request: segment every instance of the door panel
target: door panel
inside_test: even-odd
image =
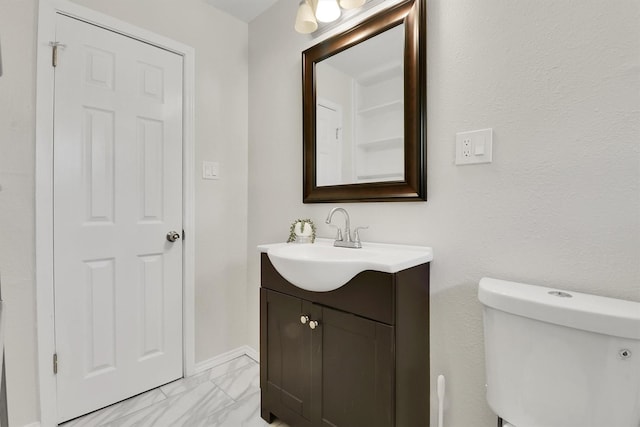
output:
[[[165,234],[171,230],[182,231],[182,56],[59,14],[56,25],[57,40],[67,46],[59,50],[55,78],[54,165],[54,260],[56,349],[58,356],[58,413],[60,422],[111,404],[178,378],[182,376],[182,241],[168,242]]]
[[[384,427],[394,425],[393,406],[394,363],[393,352],[393,327],[354,315],[325,307],[321,307],[321,341],[322,373],[316,377],[315,393],[322,396],[321,419],[314,424],[329,427],[348,427],[353,426]],[[314,342],[318,339],[314,334]]]
[[[269,399],[268,406],[272,408],[281,410],[309,420],[311,408],[311,329],[300,322],[300,318],[303,313],[309,313],[310,303],[301,299],[271,291],[266,291],[268,324],[266,341],[268,357],[267,370],[267,383]]]
[[[85,351],[87,359],[87,377],[98,375],[102,372],[115,369],[115,321],[116,317],[114,296],[115,292],[115,264],[113,259],[108,259],[84,262],[87,275],[86,282],[88,289],[85,305],[82,309],[86,315],[85,322],[91,328],[88,332],[92,339],[86,341]]]

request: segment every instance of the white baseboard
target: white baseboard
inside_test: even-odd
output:
[[[206,360],[196,363],[194,369],[194,375],[207,370],[223,364],[229,362],[229,361],[241,356],[246,355],[252,359],[259,363],[259,352],[247,345],[245,345]]]
[[[260,363],[259,351],[255,350],[254,348],[247,345],[246,345],[242,347],[244,347],[246,355],[251,358],[258,363]]]

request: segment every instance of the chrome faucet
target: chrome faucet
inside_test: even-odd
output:
[[[354,234],[354,238],[351,237],[350,222],[350,218],[348,212],[344,208],[336,207],[330,211],[325,222],[330,225],[334,213],[339,212],[343,213],[345,218],[345,225],[344,234],[338,226],[338,232],[333,245],[337,247],[354,248],[362,248],[362,244],[359,235],[359,230],[369,228],[367,227],[356,227]]]

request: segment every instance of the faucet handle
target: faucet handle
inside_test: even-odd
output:
[[[336,237],[335,240],[337,241],[341,241],[343,240],[342,231],[340,227],[332,224],[327,224],[331,227],[333,227],[337,229]]]
[[[359,230],[363,229],[367,229],[370,227],[368,226],[359,226],[361,227],[356,227],[354,231],[354,241],[356,242],[360,242]]]

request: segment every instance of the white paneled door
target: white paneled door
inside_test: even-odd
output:
[[[316,127],[317,131],[316,158],[317,156],[316,174],[317,186],[324,186],[337,185],[346,183],[342,177],[342,158],[341,153],[342,147],[341,122],[342,120],[341,107],[327,101],[322,101],[317,103]]]
[[[182,377],[182,239],[182,121],[182,56],[66,16],[57,15],[56,36],[59,44],[55,74],[54,164],[54,239],[55,334],[58,369],[57,378],[58,422],[73,418]],[[177,231],[173,243],[167,238],[170,231]]]

